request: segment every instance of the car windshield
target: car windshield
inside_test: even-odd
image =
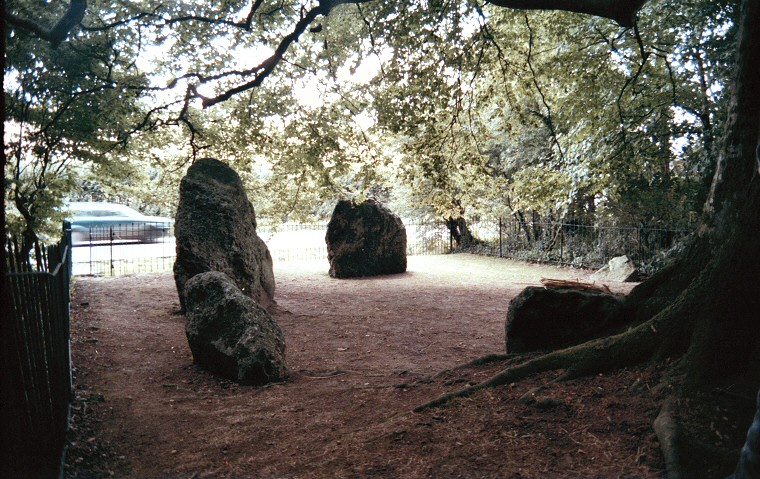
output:
[[[118,216],[124,217],[129,216],[122,212],[111,211],[101,210],[93,210],[91,211],[76,211],[74,216],[88,216],[97,217]]]
[[[139,218],[143,216],[142,214],[128,207],[123,205],[104,203],[94,203],[76,204],[74,203],[70,205],[74,217],[122,217]]]

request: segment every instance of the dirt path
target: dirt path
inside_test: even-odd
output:
[[[290,379],[285,383],[257,389],[217,379],[193,366],[171,275],[157,275],[110,279],[77,279],[73,307],[72,342],[78,400],[74,404],[74,426],[67,461],[67,477],[197,478],[342,477],[489,477],[512,478],[593,477],[660,477],[661,464],[651,424],[657,412],[649,395],[627,390],[636,380],[655,381],[651,373],[634,370],[552,387],[549,400],[533,406],[517,405],[516,398],[549,377],[481,393],[443,408],[421,414],[410,414],[411,408],[442,393],[484,378],[503,367],[503,363],[450,371],[431,379],[431,375],[483,355],[504,351],[504,320],[509,300],[527,285],[538,284],[541,278],[585,279],[583,272],[468,255],[410,257],[409,271],[403,275],[357,280],[330,279],[325,261],[275,264],[278,302],[283,311],[275,316],[285,332]]]

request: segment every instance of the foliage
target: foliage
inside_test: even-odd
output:
[[[609,21],[564,13],[517,14],[511,10],[493,9],[480,18],[470,11],[469,27],[456,42],[435,42],[435,33],[426,37],[429,47],[411,43],[407,50],[399,46],[395,57],[415,60],[384,68],[389,86],[378,95],[378,103],[390,106],[384,118],[390,130],[402,133],[410,161],[405,173],[418,180],[419,201],[434,205],[445,216],[455,203],[475,213],[498,211],[503,204],[513,212],[531,210],[546,215],[606,215],[620,222],[658,221],[684,226],[692,223],[711,174],[707,161],[714,133],[722,121],[723,96],[733,36],[732,3],[693,3],[686,10],[669,2],[655,2],[641,17],[646,30],[621,30]],[[688,16],[704,17],[709,25],[695,29],[683,19]],[[695,57],[716,67],[708,73],[701,69]]]
[[[71,122],[51,115],[67,149],[50,150],[58,165],[52,204],[84,185],[100,197],[123,197],[164,214],[172,212],[179,180],[188,163],[208,155],[227,161],[241,172],[260,216],[272,223],[327,215],[337,198],[382,195],[404,214],[443,217],[522,214],[603,218],[620,223],[657,221],[679,226],[692,225],[712,173],[710,151],[725,114],[725,88],[734,40],[734,2],[677,2],[662,0],[649,2],[639,15],[639,28],[622,29],[609,20],[569,13],[533,12],[527,14],[473,2],[372,2],[347,5],[271,1],[204,3],[131,2],[128,6],[101,1],[89,5],[80,30],[56,50],[18,28],[10,31],[8,73],[28,90],[38,84],[53,85],[38,105],[70,101]],[[50,22],[58,12],[42,10],[34,2],[16,1],[8,7],[17,14]],[[59,80],[42,82],[39,75],[60,61]],[[18,100],[10,110],[19,119],[24,106]]]
[[[4,88],[6,107],[4,149],[9,161],[5,168],[6,202],[15,208],[9,212],[9,230],[24,234],[28,245],[37,235],[60,229],[60,222],[52,226],[50,220],[61,220],[62,197],[76,188],[79,180],[89,170],[107,170],[110,177],[118,175],[118,165],[112,168],[108,153],[129,140],[129,125],[134,124],[140,113],[136,100],[146,80],[145,76],[135,70],[130,53],[121,47],[132,39],[132,34],[118,40],[114,31],[94,32],[85,39],[75,38],[55,49],[22,31],[11,30],[7,37],[6,66]]]

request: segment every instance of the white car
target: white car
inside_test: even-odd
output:
[[[71,218],[72,243],[77,244],[107,241],[125,241],[146,243],[162,241],[166,237],[172,234],[174,220],[170,218],[145,215],[127,206],[118,204],[101,202],[71,202],[66,207],[74,214]]]

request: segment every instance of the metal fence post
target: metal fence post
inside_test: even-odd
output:
[[[503,257],[503,247],[502,234],[503,224],[502,219],[503,218],[499,217],[499,258]]]
[[[109,226],[109,249],[110,271],[110,275],[114,277],[114,270],[113,251],[113,247],[114,235],[113,226]]]

